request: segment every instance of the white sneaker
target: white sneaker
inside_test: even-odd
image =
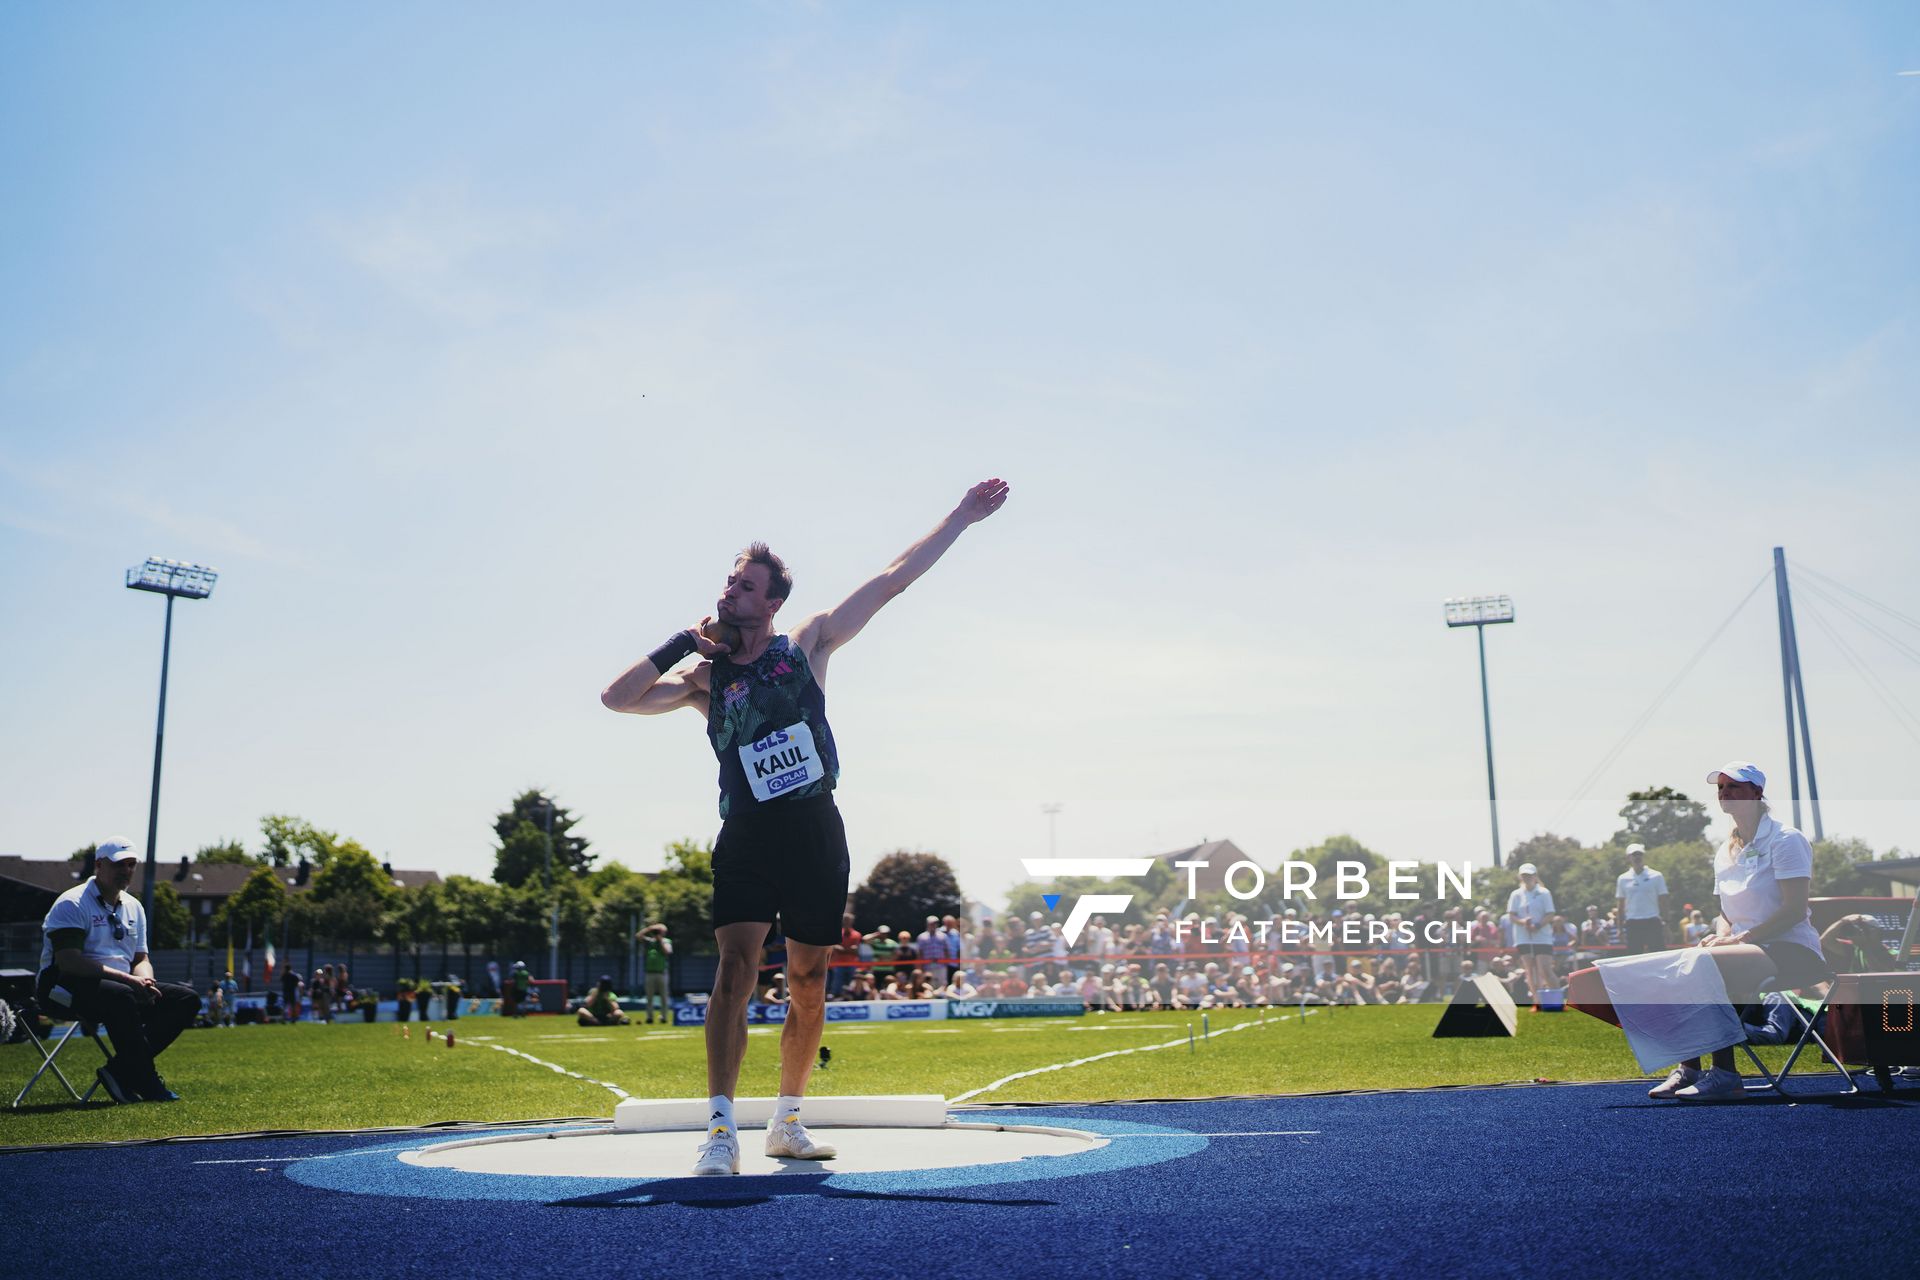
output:
[[[696,1161],[692,1170],[693,1176],[721,1176],[739,1173],[740,1147],[734,1131],[723,1126],[715,1126],[698,1149]]]
[[[1701,1077],[1701,1072],[1692,1066],[1679,1066],[1662,1083],[1649,1090],[1648,1097],[1656,1099],[1665,1099],[1673,1097],[1680,1088],[1695,1084]]]
[[[770,1157],[786,1157],[810,1160],[827,1160],[837,1156],[837,1149],[831,1145],[817,1142],[796,1116],[770,1122],[766,1135],[765,1154]]]
[[[1692,1102],[1721,1102],[1745,1098],[1745,1089],[1742,1077],[1735,1071],[1713,1067],[1705,1073],[1693,1084],[1678,1089],[1672,1096],[1677,1100]]]

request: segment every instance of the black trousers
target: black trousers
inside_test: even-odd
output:
[[[1665,935],[1662,921],[1657,917],[1640,919],[1630,919],[1625,922],[1627,954],[1641,954],[1665,949]]]
[[[202,998],[189,986],[172,983],[159,983],[159,996],[142,1005],[133,988],[118,982],[60,976],[54,980],[72,994],[71,1012],[79,1018],[98,1022],[107,1032],[115,1054],[108,1065],[114,1077],[128,1088],[139,1089],[152,1085],[155,1077],[155,1058],[195,1021]]]

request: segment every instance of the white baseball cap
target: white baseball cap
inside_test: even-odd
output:
[[[1729,781],[1748,783],[1763,791],[1766,784],[1766,775],[1755,763],[1740,761],[1733,761],[1710,773],[1705,777],[1708,782],[1717,784],[1723,776]]]
[[[1638,853],[1644,856],[1647,851],[1643,843],[1633,843],[1626,847],[1625,854],[1628,856]]]
[[[139,856],[127,840],[115,838],[100,842],[96,847],[95,857],[96,861],[105,859],[116,862],[132,861],[137,860]]]
[[[1521,875],[1538,875],[1536,864],[1529,862],[1523,864],[1517,869],[1517,873]]]

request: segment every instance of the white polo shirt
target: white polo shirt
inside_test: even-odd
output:
[[[1811,880],[1812,852],[1805,835],[1768,815],[1763,816],[1751,843],[1735,853],[1731,835],[1714,856],[1715,890],[1720,899],[1721,913],[1737,933],[1753,928],[1780,909],[1782,902],[1779,880]],[[1779,938],[1820,953],[1819,935],[1810,922],[1810,912]]]
[[[1511,917],[1513,933],[1513,945],[1549,945],[1553,942],[1552,929],[1549,919],[1555,911],[1552,895],[1543,885],[1537,885],[1530,891],[1523,886],[1515,888],[1510,894],[1507,910]],[[1529,921],[1537,916],[1542,922],[1538,928],[1530,927]]]
[[[123,972],[131,972],[135,956],[148,951],[147,922],[140,902],[130,894],[122,894],[117,904],[109,906],[100,894],[95,880],[91,877],[57,897],[43,924],[42,971],[53,964],[52,931],[78,929],[87,931],[81,950],[88,957]],[[115,938],[116,923],[122,936]]]
[[[1639,873],[1630,870],[1619,875],[1616,882],[1616,898],[1624,900],[1626,920],[1655,919],[1659,918],[1659,897],[1668,894],[1668,888],[1662,873],[1644,867]]]

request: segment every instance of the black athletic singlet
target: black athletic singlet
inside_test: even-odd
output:
[[[834,789],[840,764],[826,715],[824,693],[814,678],[804,653],[786,635],[778,635],[755,661],[741,666],[722,656],[711,661],[707,734],[719,761],[720,813],[722,819],[759,810],[778,800],[824,794]]]

